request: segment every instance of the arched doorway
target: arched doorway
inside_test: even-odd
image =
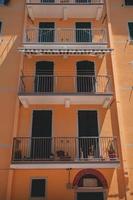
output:
[[[86,170],[81,170],[75,177],[73,183],[73,187],[77,188],[75,190],[76,200],[106,200],[106,192],[108,187],[107,182],[105,178],[99,171],[92,169],[84,169]]]

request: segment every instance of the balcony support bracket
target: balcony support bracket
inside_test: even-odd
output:
[[[28,99],[24,98],[22,98],[21,101],[24,107],[25,108],[29,108],[29,104]]]
[[[100,5],[97,10],[96,19],[96,20],[100,20],[100,18],[102,15],[102,13],[103,9]]]
[[[69,108],[70,106],[70,99],[65,99],[64,104],[65,104],[65,108]]]
[[[68,16],[67,15],[67,7],[64,7],[63,10],[63,19],[66,20],[67,20]]]
[[[104,101],[103,104],[103,108],[108,108],[111,102],[111,98],[107,97]]]
[[[28,11],[29,17],[32,18],[30,19],[34,21],[34,15],[33,11],[32,6],[28,6]]]

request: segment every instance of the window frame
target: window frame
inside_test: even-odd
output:
[[[133,39],[131,39],[130,34],[129,23],[133,23],[133,19],[132,21],[128,21],[128,25],[127,23],[128,27],[128,39],[129,43],[133,43]]]
[[[30,180],[29,193],[29,200],[47,200],[47,178],[46,177],[42,177],[38,176],[40,177],[37,176],[35,177],[31,177]],[[41,180],[39,179],[43,180],[41,179],[45,180],[45,196],[41,197],[33,197],[31,196],[32,188],[32,180],[34,180],[35,179],[39,180],[37,179]]]

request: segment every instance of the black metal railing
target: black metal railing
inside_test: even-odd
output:
[[[87,162],[90,161],[103,161],[101,162],[107,161],[109,162],[115,160],[115,161],[119,160],[118,149],[117,138],[115,137],[17,137],[13,139],[12,161],[12,162],[16,162],[47,161],[74,161],[72,162],[83,161]]]
[[[88,75],[68,76],[62,76],[44,75],[38,75],[34,76],[22,76],[21,79],[20,84],[20,88],[19,93],[26,94],[37,94],[41,93],[58,94],[80,94],[84,93],[97,94],[108,94],[112,93],[111,80],[112,79],[108,76],[104,75],[92,76]]]
[[[106,30],[105,28],[99,29],[87,29],[63,28],[35,28],[37,27],[33,28],[26,29],[24,36],[24,43],[37,44],[43,44],[62,45],[60,44],[70,45],[79,44],[79,45],[83,44],[90,45],[96,44],[98,45],[107,44],[107,37]]]

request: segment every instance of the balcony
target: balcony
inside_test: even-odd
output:
[[[82,76],[81,75],[75,76],[59,76],[37,75],[35,76],[23,76],[21,77],[19,94],[19,98],[24,107],[27,107],[32,104],[65,104],[66,108],[68,106],[69,108],[70,104],[95,104],[103,105],[104,107],[108,106],[112,99],[112,95],[111,80],[109,76],[104,76],[100,75],[96,76],[90,76],[86,75]]]
[[[54,137],[50,138],[42,137],[41,138],[37,137],[18,137],[13,140],[12,160],[12,164],[45,164],[44,167],[50,166],[50,168],[55,167],[52,163],[62,168],[67,166],[70,167],[77,168],[82,166],[86,168],[94,166],[95,168],[100,167],[107,168],[105,167],[113,168],[119,166],[119,161],[118,148],[117,139],[114,137]]]
[[[33,20],[36,18],[61,18],[65,19],[70,18],[94,18],[98,20],[101,18],[103,12],[104,6],[104,0],[27,0],[27,4],[26,4],[28,9],[28,13],[32,20]]]
[[[33,54],[85,54],[102,54],[110,52],[111,50],[108,46],[107,38],[106,29],[81,29],[67,28],[45,29],[33,28],[31,29],[26,29],[24,37],[23,47],[19,49],[21,52]]]

